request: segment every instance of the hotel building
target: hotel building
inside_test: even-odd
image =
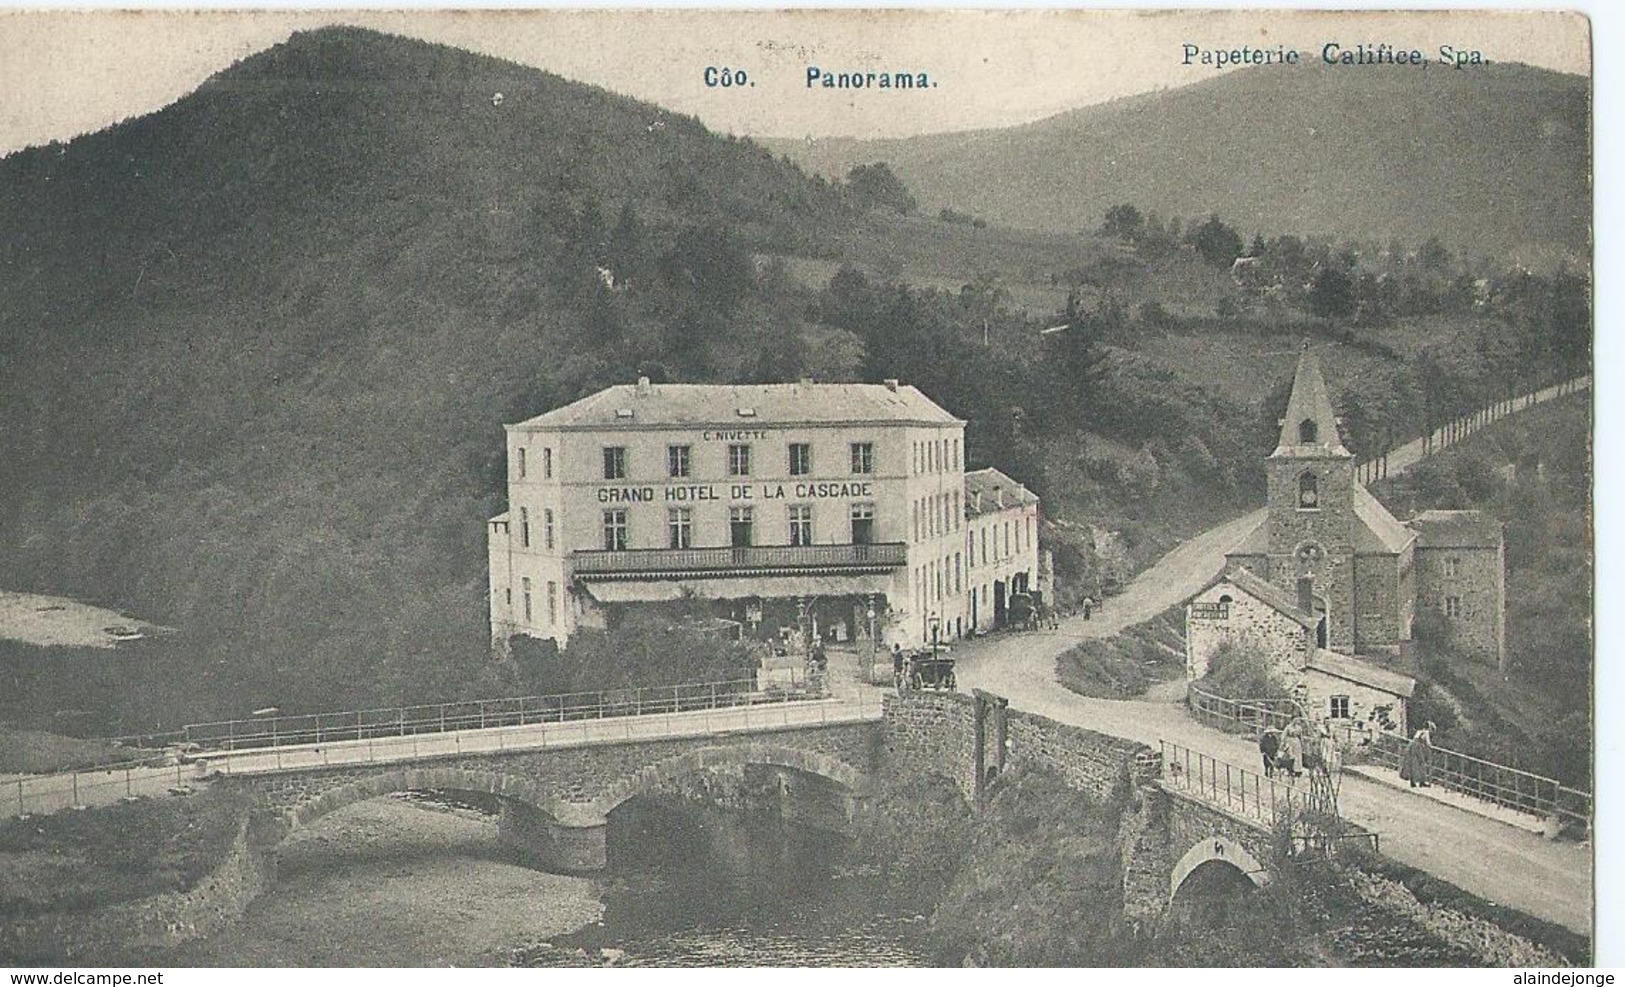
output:
[[[995,627],[1010,593],[1026,591],[1037,576],[1037,499],[995,470],[964,471],[964,424],[913,387],[897,383],[728,385],[653,384],[646,380],[610,388],[507,428],[509,510],[488,522],[492,637],[499,646],[518,634],[565,643],[576,628],[602,626],[611,608],[686,598],[713,601],[713,609],[764,638],[793,627],[845,642],[878,634],[878,645],[911,647]]]

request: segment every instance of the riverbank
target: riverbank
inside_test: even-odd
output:
[[[430,808],[402,799],[384,798],[351,805],[292,835],[277,848],[277,884],[230,929],[152,958],[173,966],[433,967],[499,965],[516,943],[541,941],[592,926],[603,914],[598,891],[592,880],[543,873],[527,868],[497,840],[495,819],[473,810]]]

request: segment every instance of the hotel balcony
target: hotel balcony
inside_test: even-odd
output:
[[[906,565],[906,546],[902,543],[872,544],[831,544],[804,546],[762,546],[606,551],[576,551],[571,555],[575,577],[584,580],[610,580],[789,575],[849,575],[882,574]]]

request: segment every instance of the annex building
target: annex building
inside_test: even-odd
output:
[[[615,607],[689,599],[712,601],[711,610],[765,639],[793,626],[839,642],[875,637],[907,647],[958,637],[1001,624],[1008,595],[1028,590],[1038,576],[1037,497],[997,470],[964,471],[964,424],[913,387],[898,383],[725,385],[656,384],[642,378],[636,385],[617,385],[526,421],[506,426],[509,510],[488,522],[491,631],[497,645],[518,634],[566,643],[577,627],[603,626]]]
[[[1358,656],[1397,655],[1412,637],[1417,614],[1432,609],[1463,654],[1497,665],[1505,664],[1504,538],[1501,523],[1478,511],[1428,511],[1401,523],[1356,478],[1354,455],[1343,445],[1329,395],[1316,358],[1307,346],[1299,359],[1277,447],[1267,459],[1268,503],[1266,517],[1226,554],[1226,571],[1192,600],[1187,609],[1187,670],[1193,678],[1205,673],[1208,660],[1222,642],[1242,633],[1261,644],[1279,668],[1314,700],[1320,716],[1381,721],[1404,730],[1403,706],[1415,683]]]

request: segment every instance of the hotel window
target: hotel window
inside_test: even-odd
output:
[[[916,501],[911,504],[911,515],[913,535],[913,541],[917,543],[921,540],[921,531],[919,502]]]
[[[1329,704],[1329,717],[1333,719],[1349,719],[1351,715],[1350,706],[1350,697],[1346,695],[1335,695],[1330,697]]]
[[[668,510],[668,521],[669,547],[673,549],[687,549],[692,547],[692,511],[688,508],[673,508]]]
[[[549,550],[554,549],[554,517],[552,509],[544,509],[544,540],[545,548]]]
[[[507,606],[512,607],[512,587],[509,586],[505,588],[505,602]]]
[[[1446,577],[1456,577],[1459,573],[1459,557],[1450,556],[1445,558],[1444,563],[1444,573]]]
[[[808,546],[813,544],[812,509],[811,505],[790,505],[789,510],[789,525],[790,545],[795,546]]]
[[[962,558],[960,554],[955,552],[953,568],[953,572],[954,592],[957,594],[962,592],[962,583],[961,579],[962,565]]]
[[[850,516],[851,520],[851,543],[856,544],[872,544],[874,536],[874,526],[875,506],[871,503],[856,503],[851,506]]]
[[[557,582],[548,581],[547,588],[548,620],[549,626],[555,626],[557,623],[558,611],[558,605]]]
[[[551,478],[553,474],[553,467],[552,450],[549,446],[542,449],[543,455],[543,472],[544,478]]]
[[[810,443],[790,443],[788,447],[788,464],[789,474],[793,476],[804,476],[812,473],[812,456]]]
[[[753,512],[751,507],[730,507],[729,520],[731,546],[736,548],[747,547],[753,544]]]
[[[956,471],[960,470],[960,439],[953,439],[952,469]]]
[[[952,507],[953,529],[957,531],[961,529],[963,518],[963,512],[961,504],[961,496],[958,491],[954,491],[952,495]]]
[[[984,527],[981,531],[981,550],[982,564],[986,565],[989,559],[988,550],[988,528]]]
[[[522,547],[528,548],[530,545],[530,539],[528,509],[524,507],[520,507],[520,518],[521,540]]]
[[[690,455],[691,446],[685,445],[668,446],[668,475],[673,478],[682,478],[691,476]]]
[[[522,596],[524,620],[528,623],[532,620],[532,608],[531,581],[529,577],[522,577]]]
[[[747,444],[733,444],[728,446],[728,476],[748,476],[751,472],[751,447]]]
[[[1004,552],[1007,556],[1013,554],[1011,538],[1011,524],[1007,520],[1004,524],[1004,534],[1003,538]]]
[[[1447,617],[1452,618],[1457,618],[1461,616],[1461,597],[1453,595],[1449,595],[1444,598],[1444,612]]]
[[[851,471],[855,474],[872,474],[874,470],[874,460],[873,443],[869,442],[851,443]]]
[[[627,475],[627,451],[625,447],[603,447],[603,478],[611,480],[625,479]]]
[[[526,476],[526,448],[521,445],[518,449],[518,477],[523,480]]]
[[[603,512],[603,545],[605,551],[622,551],[627,549],[629,544],[628,531],[628,518],[626,509],[611,509]]]

